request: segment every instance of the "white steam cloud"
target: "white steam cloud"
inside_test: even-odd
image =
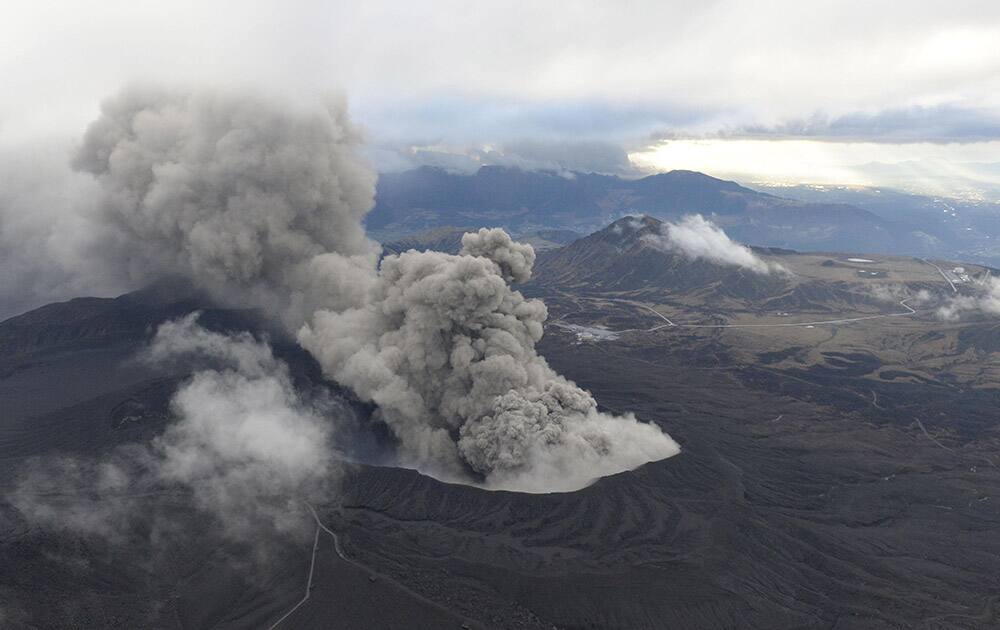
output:
[[[749,248],[730,239],[721,228],[699,214],[685,216],[678,223],[664,222],[659,234],[649,234],[642,237],[645,242],[663,251],[678,253],[693,260],[702,259],[716,264],[737,266],[760,274],[787,273],[786,269],[781,265],[763,260]]]
[[[286,365],[274,358],[269,347],[246,334],[228,336],[210,332],[197,325],[195,314],[160,326],[149,352],[149,360],[162,361],[196,357],[218,364],[218,368],[200,370],[176,393],[171,404],[176,420],[154,443],[157,475],[163,480],[191,487],[198,507],[217,514],[229,534],[240,539],[252,539],[262,520],[278,532],[294,529],[303,498],[315,497],[332,482],[337,463],[333,450],[331,417],[323,409],[302,400],[292,384]]]
[[[196,324],[197,314],[161,325],[144,359],[155,362],[192,361],[203,365],[180,387],[170,403],[174,422],[149,444],[119,449],[101,463],[74,457],[37,464],[26,471],[12,500],[21,511],[35,521],[114,539],[126,537],[132,521],[137,518],[134,502],[136,490],[180,486],[190,490],[195,506],[215,517],[224,534],[236,541],[255,541],[268,534],[288,534],[299,530],[303,499],[323,498],[335,482],[338,462],[334,455],[332,410],[318,401],[305,401],[294,389],[286,366],[274,358],[268,346],[247,334],[229,336],[207,331]],[[74,487],[80,491],[68,500],[64,499]]]
[[[867,286],[867,291],[873,298],[881,302],[891,303],[896,304],[904,300],[911,305],[925,305],[931,302],[936,298],[926,289],[921,289],[914,291],[905,284],[876,283]]]
[[[982,293],[971,296],[963,295],[948,298],[946,302],[936,310],[936,314],[940,319],[948,321],[959,321],[963,312],[977,312],[995,315],[1000,315],[1000,278],[988,277],[984,285]]]
[[[258,307],[278,318],[320,362],[326,375],[377,405],[376,418],[386,423],[398,440],[402,463],[448,479],[530,491],[577,489],[597,477],[677,454],[677,445],[656,426],[600,412],[592,396],[555,372],[535,350],[547,313],[543,302],[526,299],[508,283],[529,280],[535,252],[496,228],[465,235],[460,255],[408,252],[377,262],[378,246],[366,238],[361,220],[373,204],[375,175],[358,156],[360,134],[350,125],[342,102],[292,106],[255,94],[129,89],[104,104],[102,116],[89,127],[74,165],[95,177],[101,190],[94,217],[101,228],[95,239],[108,264],[136,283],[166,274],[185,276],[223,302]],[[280,505],[294,487],[322,477],[331,459],[325,423],[298,400],[285,370],[264,347],[248,338],[229,339],[200,330],[191,319],[162,327],[150,355],[159,359],[205,354],[225,367],[199,373],[173,399],[177,421],[157,444],[159,477],[191,485],[201,505],[230,513],[241,504]]]

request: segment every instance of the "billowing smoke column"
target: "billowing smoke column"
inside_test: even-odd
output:
[[[183,274],[224,301],[260,306],[279,317],[319,361],[327,375],[378,406],[378,415],[398,437],[403,462],[440,476],[468,481],[470,469],[491,486],[537,491],[578,488],[593,478],[675,454],[678,446],[655,426],[598,412],[593,396],[554,372],[535,351],[547,313],[543,302],[526,299],[508,283],[530,279],[535,252],[496,228],[465,235],[460,255],[411,251],[377,262],[377,246],[365,237],[361,220],[372,205],[375,175],[355,156],[360,136],[349,124],[342,104],[286,107],[257,95],[134,91],[107,102],[102,117],[90,126],[76,164],[96,176],[103,190],[104,219],[110,227],[104,249],[138,279],[164,273]]]
[[[298,326],[315,308],[345,306],[362,300],[379,248],[365,236],[361,220],[373,204],[375,175],[355,154],[362,138],[347,120],[345,103],[335,101],[311,106],[282,104],[255,93],[219,93],[132,89],[104,103],[101,117],[90,125],[73,165],[96,176],[103,192],[100,222],[107,227],[101,249],[113,264],[137,282],[170,273],[188,277],[223,300],[241,304],[252,304],[281,315],[289,326]]]
[[[654,426],[598,412],[593,396],[554,372],[535,350],[547,313],[542,301],[528,300],[508,285],[509,280],[528,280],[535,255],[530,246],[514,243],[502,229],[484,230],[464,235],[462,251],[457,256],[434,252],[409,252],[385,258],[368,303],[342,312],[322,311],[299,333],[302,344],[315,355],[330,377],[353,388],[361,397],[376,403],[383,418],[400,438],[410,463],[440,475],[460,476],[465,465],[483,475],[490,486],[537,490],[573,489],[602,474],[616,472],[677,453],[676,444]]]

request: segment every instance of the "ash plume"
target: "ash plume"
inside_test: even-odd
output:
[[[256,306],[278,314],[291,326],[300,324],[314,309],[358,301],[378,251],[377,246],[366,238],[361,220],[373,204],[375,174],[356,154],[362,138],[348,120],[344,101],[292,105],[251,92],[227,93],[134,88],[104,102],[101,115],[88,129],[73,164],[78,170],[94,175],[101,188],[99,221],[106,227],[101,248],[117,270],[135,284],[167,274],[187,277],[225,302]]]
[[[376,419],[386,423],[399,442],[400,462],[448,479],[530,491],[577,489],[599,475],[618,472],[678,453],[678,446],[656,426],[600,412],[592,396],[553,371],[535,349],[548,313],[542,301],[526,299],[509,284],[529,280],[535,251],[496,228],[465,234],[460,255],[410,251],[378,261],[378,246],[365,236],[362,220],[373,204],[375,174],[359,156],[361,136],[349,121],[342,101],[292,105],[256,94],[145,89],[129,89],[104,104],[101,116],[89,128],[73,164],[96,179],[100,191],[95,217],[104,230],[96,237],[106,264],[134,283],[165,275],[184,276],[225,304],[256,307],[278,319],[319,362],[327,376],[377,406]],[[187,320],[162,327],[149,354],[161,362],[208,355],[224,367],[200,372],[176,394],[172,404],[177,421],[157,444],[156,477],[192,485],[199,502],[208,510],[257,503],[267,512],[290,486],[309,483],[336,455],[323,445],[335,419],[315,414],[298,400],[283,367],[257,342],[213,336]],[[307,467],[285,461],[285,451]],[[277,486],[257,483],[270,478]]]
[[[526,299],[508,284],[508,279],[528,279],[534,255],[530,246],[515,244],[504,231],[484,229],[464,237],[460,255],[410,251],[384,259],[368,304],[341,312],[321,311],[298,335],[303,346],[315,355],[329,377],[350,387],[364,399],[377,403],[381,417],[401,440],[405,463],[447,478],[461,479],[465,466],[475,470],[491,486],[537,491],[577,489],[597,476],[624,470],[678,453],[677,445],[656,427],[637,422],[632,416],[618,417],[598,412],[594,397],[553,371],[535,349],[548,313],[542,301]]]
[[[720,227],[698,214],[684,216],[678,223],[663,222],[660,233],[643,236],[643,240],[652,246],[664,251],[678,253],[693,260],[703,259],[716,264],[736,266],[761,274],[789,273],[783,266],[763,260],[749,248],[730,239]]]

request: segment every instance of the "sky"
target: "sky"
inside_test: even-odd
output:
[[[781,1],[456,2],[189,1],[159,2],[105,0],[99,3],[7,0],[0,28],[0,150],[6,155],[38,146],[71,146],[98,114],[100,102],[127,83],[251,85],[286,94],[341,94],[365,129],[371,158],[382,172],[427,164],[468,172],[486,163],[636,175],[681,167],[744,180],[890,185],[964,196],[1000,192],[1000,7],[996,1],[907,2]]]

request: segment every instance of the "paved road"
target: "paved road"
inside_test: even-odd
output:
[[[649,311],[665,321],[666,321],[669,326],[676,326],[676,324],[668,318],[654,309],[646,305],[642,304],[635,303],[636,305]],[[664,326],[660,326],[661,328]]]
[[[321,532],[325,532],[333,538],[335,552],[341,559],[367,571],[366,567],[346,556],[342,548],[338,534],[325,526],[319,518],[317,513],[311,504],[306,504],[316,524],[315,534],[311,560],[304,597],[273,624],[267,630],[273,630],[277,627],[297,610],[308,601],[312,590],[316,556],[319,546],[319,539]]]
[[[620,333],[633,332],[652,332],[668,327],[691,328],[767,328],[813,326],[827,324],[838,324],[894,317],[912,316],[918,312],[907,304],[910,298],[902,300],[898,303],[906,310],[902,312],[845,318],[802,322],[747,324],[703,324],[677,323],[672,321],[650,307],[628,300],[609,298],[593,298],[613,302],[618,302],[640,307],[650,311],[654,313],[667,322],[667,324],[645,329],[628,329],[614,332]]]
[[[959,291],[952,281],[940,267],[926,259],[920,258],[921,261],[935,268],[942,277],[951,287],[954,293]]]
[[[312,588],[313,577],[314,573],[316,555],[319,545],[319,537],[321,530],[317,525],[315,532],[310,568],[308,574],[307,585],[304,596],[300,601],[267,629],[272,630],[278,626],[304,604],[309,599]]]
[[[370,579],[376,578],[392,585],[423,604],[434,608],[450,616],[455,616],[454,612],[420,594],[392,578],[377,572],[346,555],[343,549],[339,535],[324,524],[311,504],[307,502],[305,504],[309,510],[316,524],[316,528],[309,573],[307,577],[307,586],[303,598],[271,625],[267,630],[273,630],[285,621],[309,600],[312,589],[316,558],[321,533],[325,533],[332,537],[335,551],[340,559],[362,570],[369,575]],[[480,625],[470,622],[462,626],[477,629]]]

